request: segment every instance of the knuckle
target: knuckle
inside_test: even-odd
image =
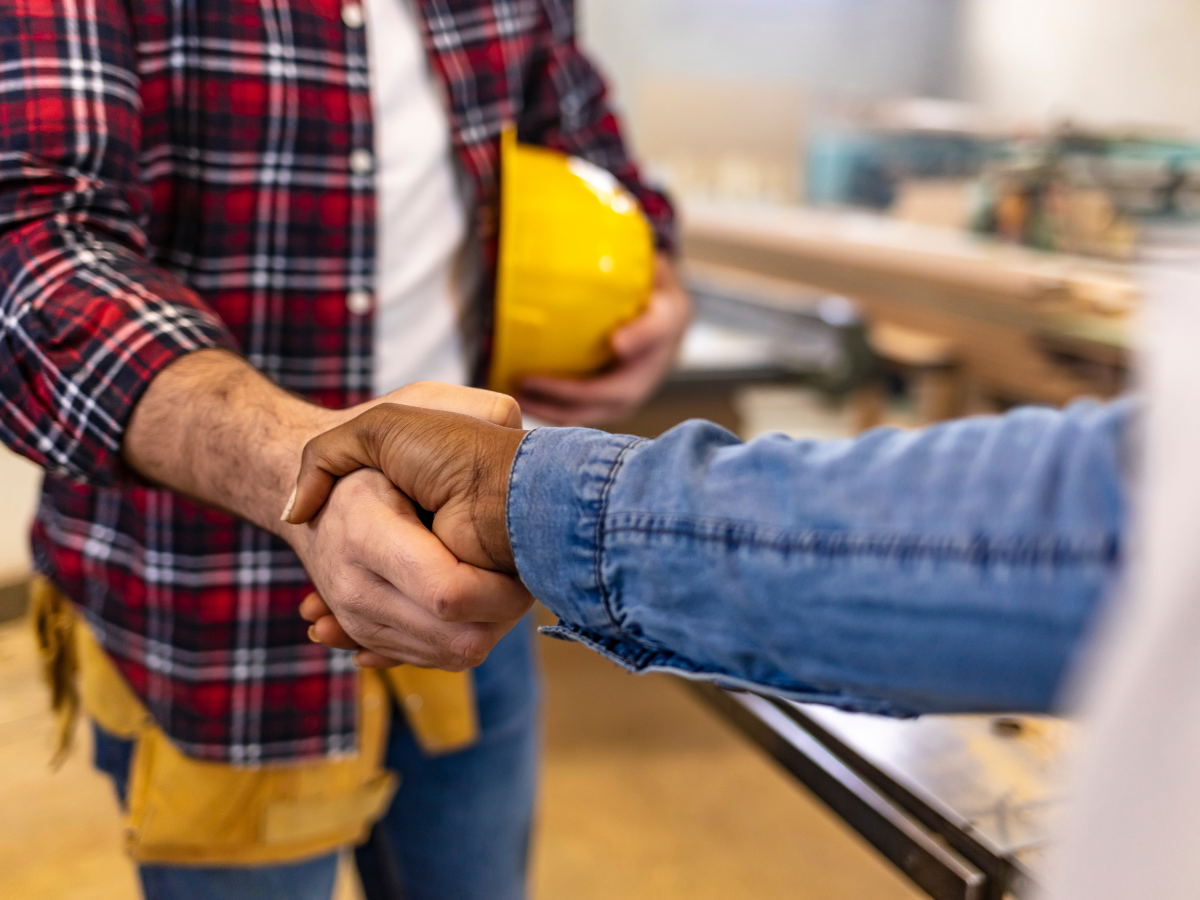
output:
[[[493,421],[498,424],[504,425],[513,420],[519,415],[519,405],[513,397],[497,393],[494,397]]]
[[[347,631],[361,627],[366,620],[367,605],[359,594],[354,593],[345,595],[340,606],[338,618]]]
[[[352,618],[359,622],[373,621],[379,618],[376,614],[381,605],[376,589],[356,578],[345,578],[342,583],[340,595],[342,599],[338,606],[344,618]]]
[[[430,586],[427,600],[428,608],[438,619],[444,622],[452,622],[460,620],[466,611],[467,599],[455,585],[444,581],[439,581]]]
[[[476,628],[463,628],[452,641],[450,646],[451,656],[451,664],[465,668],[475,668],[485,661],[493,642],[489,633]]]
[[[360,510],[368,508],[360,505],[371,501],[376,495],[374,488],[377,473],[368,469],[361,469],[339,480],[339,485],[344,485],[343,492],[356,503],[356,508]],[[352,533],[358,536],[369,537],[371,516],[359,514],[347,517]]]
[[[318,467],[320,456],[320,436],[310,439],[305,445],[301,454],[301,473],[306,472]]]
[[[378,646],[379,640],[386,632],[386,627],[382,624],[371,620],[356,617],[350,620],[344,627],[345,632],[359,644],[365,646]]]
[[[386,458],[390,444],[404,424],[408,407],[394,403],[383,403],[371,409],[361,424],[359,435],[361,442],[366,446],[372,448],[375,456]]]
[[[368,442],[375,441],[386,431],[386,424],[390,408],[395,408],[395,404],[383,403],[373,407],[359,417],[356,423],[356,430],[359,440]]]

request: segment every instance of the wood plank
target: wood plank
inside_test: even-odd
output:
[[[1010,401],[1062,404],[1084,394],[1110,397],[1122,390],[1135,320],[1128,297],[1102,311],[1078,300],[1092,291],[1102,295],[1107,284],[1114,295],[1134,291],[1130,270],[1114,264],[1041,254],[1017,248],[982,246],[927,228],[892,230],[890,225],[805,213],[737,210],[723,214],[711,207],[687,215],[683,241],[686,263],[706,270],[751,274],[783,285],[842,294],[856,301],[870,323],[903,327],[943,339],[954,347],[970,384],[983,393]]]

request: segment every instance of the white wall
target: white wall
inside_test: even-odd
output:
[[[651,165],[650,176],[664,180],[681,195],[695,194],[745,200],[793,201],[801,197],[804,137],[819,116],[823,101],[949,95],[958,87],[956,41],[961,0],[578,0],[582,41],[608,78],[615,107],[624,115],[627,136],[640,160]]]
[[[1063,116],[1098,125],[1153,125],[1200,133],[1200,0],[965,0],[961,46],[964,95],[1000,115],[1038,122]]]
[[[811,94],[845,92],[868,96],[945,95],[955,87],[954,46],[960,0],[579,0],[580,29],[586,46],[608,75],[619,104],[631,105],[641,82],[682,80],[773,83],[799,88]]]
[[[648,81],[759,82],[799,88],[808,94],[847,93],[865,96],[950,96],[973,100],[1001,115],[1041,123],[1049,116],[1068,115],[1100,125],[1148,124],[1200,131],[1200,0],[578,0],[584,41],[610,77],[618,104],[635,109],[640,85]]]
[[[711,78],[721,76],[739,80],[785,80],[817,88],[901,95],[912,93],[938,94],[951,86],[950,45],[960,0],[579,0],[582,32],[587,43],[619,84],[642,73]]]
[[[40,470],[27,461],[0,445],[0,585],[29,571],[28,530],[36,504],[36,500],[41,478]]]

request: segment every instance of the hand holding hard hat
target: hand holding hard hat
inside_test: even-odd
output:
[[[648,396],[668,370],[690,314],[690,304],[666,257],[655,257],[652,232],[636,201],[611,174],[584,161],[546,149],[519,145],[510,130],[502,137],[500,253],[497,276],[495,342],[489,387],[518,396],[525,411],[554,423],[590,424],[627,415]]]

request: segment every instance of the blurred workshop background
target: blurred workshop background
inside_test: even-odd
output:
[[[1127,385],[1138,297],[1131,271],[1139,216],[1193,210],[1200,162],[1200,6],[1192,0],[578,0],[582,39],[608,75],[633,147],[652,176],[672,190],[682,211],[684,264],[699,307],[676,374],[644,413],[619,428],[652,435],[692,415],[715,419],[746,437],[777,429],[796,436],[839,437],[882,423],[912,425],[1034,402],[1060,404],[1082,395],[1112,397]],[[979,869],[994,863],[1029,875],[1055,805],[1054,766],[1068,727],[1051,721],[964,719],[923,724],[847,723],[834,716],[804,726],[825,742],[802,761],[710,698],[661,676],[642,684],[579,648],[542,641],[547,687],[545,776],[535,853],[537,900],[609,898],[907,898],[933,893],[908,844],[897,846],[811,772],[830,751],[824,771],[867,779],[900,808],[900,832],[924,829]],[[110,789],[88,766],[84,747],[54,776],[47,765],[53,727],[21,614],[30,564],[25,537],[40,477],[33,467],[0,447],[0,783],[0,897],[129,900],[137,895]],[[943,819],[987,844],[988,860],[938,830]]]

